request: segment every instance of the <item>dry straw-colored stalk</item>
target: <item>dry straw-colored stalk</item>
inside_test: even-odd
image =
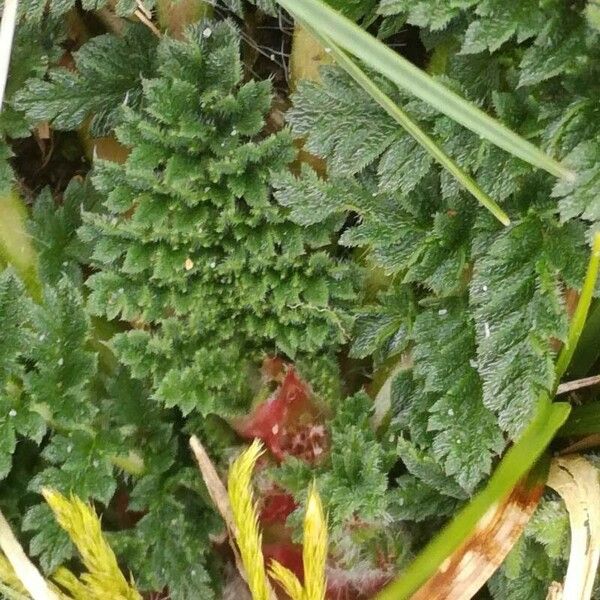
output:
[[[11,529],[3,514],[0,511],[0,548],[9,562],[15,577],[20,581],[22,588],[10,585],[15,589],[25,589],[29,595],[34,600],[59,600],[59,596],[53,591],[37,569],[26,555]],[[6,564],[3,562],[4,567],[3,572],[10,574]],[[16,583],[11,576],[10,582]]]
[[[1,110],[8,77],[8,72],[17,17],[18,9],[18,0],[5,0],[0,27],[0,113]]]

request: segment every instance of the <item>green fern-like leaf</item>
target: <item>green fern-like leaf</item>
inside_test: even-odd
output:
[[[4,431],[0,461],[3,477],[11,468],[11,456],[15,448],[17,435],[39,444],[47,430],[49,423],[61,427],[75,427],[88,420],[95,412],[86,397],[90,380],[95,371],[95,355],[84,349],[89,335],[89,323],[83,311],[81,297],[66,280],[61,281],[56,289],[46,288],[42,305],[34,305],[28,298],[21,284],[8,270],[0,275],[1,305],[4,338],[1,348],[8,353],[3,359],[0,383],[1,426]]]
[[[562,219],[566,220],[578,217],[594,223],[600,220],[600,203],[598,193],[600,189],[600,171],[598,167],[598,158],[600,154],[600,148],[596,141],[584,141],[577,145],[568,156],[568,160],[578,169],[579,176],[576,182],[558,182],[553,191],[553,196],[559,198],[559,205]]]
[[[88,261],[89,249],[77,238],[77,231],[82,223],[82,211],[92,212],[98,207],[99,198],[89,181],[83,182],[73,178],[63,195],[62,202],[58,207],[49,189],[44,189],[37,198],[32,213],[31,231],[38,253],[40,277],[49,284],[56,284],[65,276],[75,283],[81,283],[81,265]]]
[[[156,396],[167,406],[177,406],[186,414],[195,409],[222,414],[235,410],[235,403],[248,398],[251,366],[266,352],[281,352],[290,356],[331,351],[344,337],[343,315],[337,315],[335,305],[352,293],[343,267],[319,249],[329,242],[329,228],[315,226],[302,229],[287,219],[287,212],[270,199],[269,174],[285,169],[295,154],[287,131],[258,139],[271,100],[269,82],[242,82],[237,34],[228,22],[214,26],[204,24],[195,29],[184,43],[165,39],[159,49],[159,70],[155,78],[144,81],[143,110],[124,109],[124,124],[117,130],[120,141],[133,149],[125,164],[98,163],[93,182],[106,198],[107,215],[87,215],[84,236],[94,242],[93,262],[102,270],[90,278],[92,312],[139,323],[138,328],[113,338],[113,347],[137,377],[153,379]]]
[[[467,9],[476,4],[479,0],[421,0],[417,2],[413,2],[410,0],[380,0],[379,13],[388,16],[399,14],[406,18],[409,23],[421,27],[427,27],[434,31],[441,30],[445,28],[451,21],[461,13],[461,10]]]
[[[14,98],[14,107],[24,112],[31,122],[49,121],[56,129],[69,130],[78,128],[88,116],[93,116],[91,131],[94,136],[107,135],[119,121],[119,110],[122,105],[137,107],[141,99],[141,81],[152,73],[156,42],[154,37],[146,27],[133,25],[128,27],[124,35],[120,37],[108,34],[93,38],[75,54],[76,72],[62,68],[51,68],[46,79],[30,78]]]
[[[20,6],[20,13],[25,20],[35,23],[40,23],[45,17],[49,16],[55,18],[63,16],[76,5],[75,0],[30,0]],[[117,0],[115,7],[118,15],[125,16],[131,14],[137,7],[135,1],[129,0]],[[88,11],[95,11],[101,9],[107,5],[107,0],[82,0],[81,5],[82,9]],[[155,3],[153,0],[143,0],[142,3],[146,9],[152,9]]]
[[[483,404],[481,381],[473,360],[475,349],[475,333],[465,305],[451,303],[442,308],[422,312],[416,318],[411,335],[415,345],[412,353],[414,362],[413,372],[402,372],[392,386],[393,409],[396,414],[391,424],[394,428],[409,434],[414,447],[431,456],[430,460],[438,462],[446,477],[452,477],[466,492],[471,492],[484,476],[490,472],[493,457],[503,449],[504,441],[493,415]],[[432,485],[435,480],[425,479],[425,483]],[[442,484],[438,479],[436,488]],[[414,475],[421,476],[417,470]]]
[[[493,53],[512,37],[516,36],[517,42],[520,43],[536,35],[545,23],[545,14],[539,9],[539,4],[536,0],[507,4],[497,0],[484,0],[483,2],[479,2],[475,12],[481,18],[471,22],[466,32],[462,48],[462,53],[475,53],[488,49]]]
[[[574,224],[562,228],[552,220],[545,222],[531,215],[521,223],[496,236],[485,255],[476,260],[471,288],[471,301],[474,311],[478,343],[477,367],[483,378],[484,401],[487,407],[498,414],[500,425],[514,437],[528,421],[534,410],[540,393],[551,389],[555,383],[553,342],[565,339],[567,322],[563,301],[563,284],[560,273],[567,278],[566,284],[577,287],[583,279],[582,274],[576,277],[567,265],[582,265],[585,261],[585,249],[582,228]]]

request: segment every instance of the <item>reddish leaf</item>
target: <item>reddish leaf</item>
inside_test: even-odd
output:
[[[327,433],[323,423],[322,412],[313,399],[312,391],[309,385],[300,378],[293,366],[286,365],[279,359],[267,359],[263,366],[263,374],[267,382],[282,382],[266,401],[256,406],[250,415],[235,421],[232,425],[240,435],[247,439],[260,438],[278,461],[289,455],[314,463],[322,457],[328,446]]]

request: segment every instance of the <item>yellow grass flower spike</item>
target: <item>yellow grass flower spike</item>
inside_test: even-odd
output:
[[[309,491],[304,522],[303,557],[304,579],[304,588],[293,573],[276,561],[272,561],[269,574],[281,585],[292,600],[324,600],[326,591],[326,565],[328,541],[327,525],[321,500],[314,483]]]
[[[55,583],[67,590],[73,600],[81,600],[88,597],[88,589],[85,584],[81,581],[68,569],[61,566],[55,572],[52,576]],[[106,593],[104,597],[108,598],[111,594]]]
[[[303,554],[303,561],[305,580],[305,600],[325,600],[326,578],[325,573],[327,554],[328,540],[327,525],[321,500],[314,483],[309,492],[304,523]]]
[[[236,531],[236,539],[247,578],[247,582],[254,600],[270,600],[272,595],[265,568],[262,550],[262,537],[259,529],[257,508],[252,489],[251,480],[253,471],[257,461],[264,451],[260,440],[255,440],[251,446],[235,460],[229,471],[228,480],[228,494],[231,505]]]
[[[64,567],[57,572],[55,580],[66,588],[75,600],[142,600],[141,596],[127,580],[119,568],[115,555],[102,534],[100,520],[92,507],[75,497],[67,498],[55,491],[44,489],[42,493],[53,512],[60,526],[66,531],[77,548],[88,572],[83,574],[79,580]]]
[[[269,573],[272,578],[279,583],[291,600],[305,600],[305,590],[295,574],[276,560],[272,560],[269,569]]]
[[[237,544],[253,600],[271,600],[274,596],[267,577],[262,550],[262,540],[258,520],[258,513],[252,490],[252,474],[257,461],[263,453],[262,443],[256,439],[251,446],[237,458],[229,470],[228,483],[228,494],[233,516]],[[303,566],[305,582],[303,586],[293,572],[274,560],[270,564],[269,575],[280,584],[291,600],[325,600],[326,586],[326,565],[328,541],[327,524],[319,494],[313,484],[309,491],[304,522]]]

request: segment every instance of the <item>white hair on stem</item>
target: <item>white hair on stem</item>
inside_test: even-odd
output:
[[[13,40],[17,17],[18,0],[5,0],[0,27],[0,110],[1,112],[7,80]]]

